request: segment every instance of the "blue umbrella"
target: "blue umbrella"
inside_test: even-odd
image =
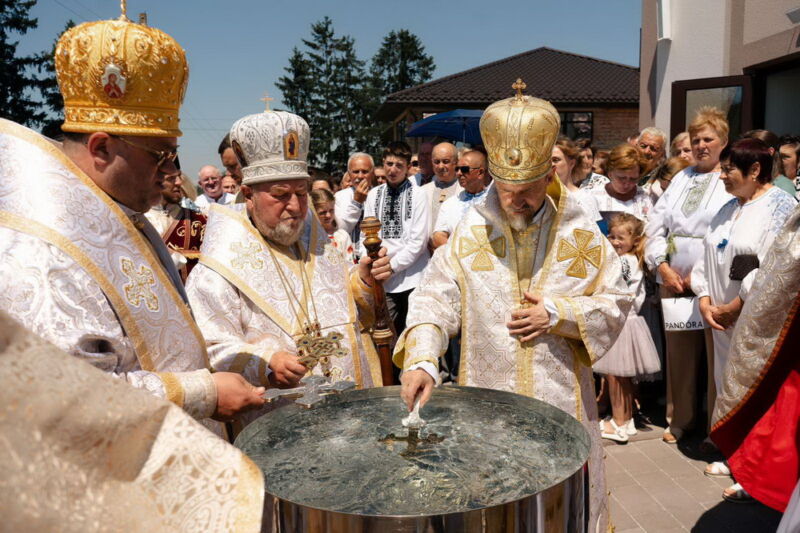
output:
[[[479,123],[483,110],[456,109],[434,115],[413,123],[406,134],[407,137],[441,137],[451,140],[464,142],[473,145],[483,144],[479,129]]]

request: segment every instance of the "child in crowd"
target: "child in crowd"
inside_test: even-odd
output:
[[[310,193],[313,206],[319,220],[331,240],[332,244],[343,256],[348,261],[352,263],[357,263],[354,248],[351,238],[346,231],[337,228],[334,212],[334,197],[330,190],[324,189],[313,189]]]
[[[627,213],[616,214],[610,221],[608,239],[620,257],[622,264],[623,277],[636,296],[628,315],[625,325],[616,342],[605,355],[594,366],[593,371],[606,376],[613,415],[600,422],[601,437],[623,443],[637,432],[633,419],[633,380],[643,380],[654,379],[661,369],[659,358],[654,344],[645,320],[638,315],[645,296],[642,266],[644,246],[644,223],[636,217]]]

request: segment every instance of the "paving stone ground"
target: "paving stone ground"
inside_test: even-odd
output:
[[[611,492],[610,501],[611,517],[617,533],[689,531],[699,533],[767,533],[775,531],[780,521],[781,514],[761,504],[737,504],[724,501],[721,496],[722,490],[733,482],[728,478],[710,478],[702,473],[711,458],[699,452],[699,440],[688,440],[677,445],[668,445],[661,440],[662,428],[651,426],[647,430],[642,431],[626,444],[620,445],[608,440],[605,446],[608,485]]]

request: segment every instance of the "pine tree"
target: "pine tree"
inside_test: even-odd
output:
[[[371,79],[376,89],[385,97],[392,93],[424,83],[430,80],[435,69],[435,64],[433,58],[425,53],[425,49],[419,38],[408,30],[403,29],[396,31],[392,31],[384,38],[381,46],[377,53],[373,56],[370,69]]]
[[[362,126],[363,110],[359,108],[366,77],[365,64],[355,55],[354,40],[349,36],[336,36],[331,18],[326,17],[311,26],[311,38],[302,40],[306,51],[294,49],[289,61],[289,66],[284,68],[287,74],[279,79],[277,85],[283,93],[283,103],[293,112],[303,117],[308,123],[311,130],[310,163],[327,171],[344,168],[349,154],[355,148],[355,141]]]
[[[17,56],[19,41],[12,39],[12,34],[23,35],[37,26],[37,19],[29,17],[29,11],[36,4],[36,0],[0,0],[0,116],[19,123],[34,127],[40,126],[46,118],[46,114],[36,99],[37,91],[41,84],[32,72],[42,64],[42,55]]]

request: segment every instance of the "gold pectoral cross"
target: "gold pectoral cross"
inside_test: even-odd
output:
[[[470,268],[474,271],[490,271],[495,268],[490,257],[493,255],[500,258],[505,257],[506,249],[506,239],[502,235],[490,241],[489,237],[492,232],[493,226],[489,225],[476,225],[469,228],[475,238],[474,240],[468,237],[460,237],[458,244],[458,251],[457,255],[461,259],[469,256],[475,254]]]
[[[323,374],[327,377],[331,377],[330,361],[334,357],[343,357],[347,355],[347,350],[341,347],[340,342],[343,337],[340,333],[333,331],[324,336],[321,333],[321,327],[318,322],[311,325],[305,325],[303,333],[297,341],[299,362],[306,366],[310,371],[318,364],[323,364]]]
[[[602,249],[600,244],[590,248],[589,246],[594,236],[593,232],[577,228],[572,230],[575,241],[575,245],[562,238],[559,243],[557,253],[557,260],[560,262],[567,260],[572,260],[566,271],[568,276],[584,279],[587,277],[588,271],[586,263],[588,263],[599,269],[602,257]]]

